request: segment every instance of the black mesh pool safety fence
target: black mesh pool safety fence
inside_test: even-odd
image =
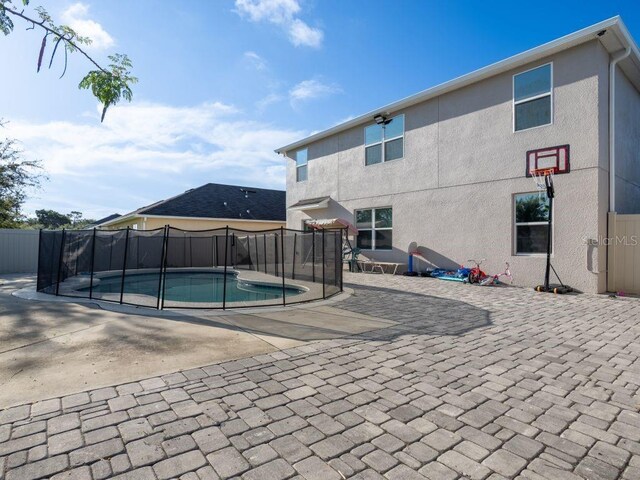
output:
[[[231,308],[284,305],[326,298],[342,291],[342,242],[346,232],[342,229],[303,231],[282,228],[262,231],[248,231],[228,228],[198,231],[189,231],[167,226],[156,230],[80,230],[40,231],[38,263],[37,291],[64,296],[87,298],[155,308]]]

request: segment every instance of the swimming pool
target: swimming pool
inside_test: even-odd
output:
[[[205,303],[223,303],[223,296],[226,295],[226,302],[246,302],[281,299],[283,295],[283,287],[260,284],[254,284],[238,279],[237,274],[226,274],[226,292],[225,289],[225,273],[213,272],[188,272],[167,272],[164,288],[164,300],[172,302]],[[157,297],[160,285],[158,273],[144,273],[142,274],[126,274],[124,282],[124,293]],[[93,286],[92,290],[94,294],[109,294],[120,293],[122,282],[121,275],[100,278]],[[284,291],[287,298],[304,293],[304,289],[287,286]],[[87,286],[80,291],[90,291]]]

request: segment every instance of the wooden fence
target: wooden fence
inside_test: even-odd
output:
[[[608,290],[614,292],[622,292],[640,295],[640,215],[624,215],[609,213],[610,230],[608,255]]]

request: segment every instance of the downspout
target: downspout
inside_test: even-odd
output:
[[[615,165],[616,167],[615,158],[615,76],[617,63],[629,56],[631,52],[631,47],[627,47],[625,51],[613,57],[609,66],[609,212],[616,212],[615,197]]]
[[[611,61],[609,67],[609,162],[609,213],[607,216],[607,238],[609,238],[611,227],[610,223],[611,219],[611,213],[616,211],[615,168],[615,96],[615,88],[616,68],[618,63],[630,55],[631,51],[630,45],[624,51],[614,56]],[[606,263],[605,288],[609,292],[609,251],[610,245],[607,246]]]

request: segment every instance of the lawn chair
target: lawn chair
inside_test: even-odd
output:
[[[343,263],[348,264],[348,268],[350,272],[357,272],[362,270],[359,264],[359,255],[361,254],[361,250],[358,248],[352,248],[343,251]]]

